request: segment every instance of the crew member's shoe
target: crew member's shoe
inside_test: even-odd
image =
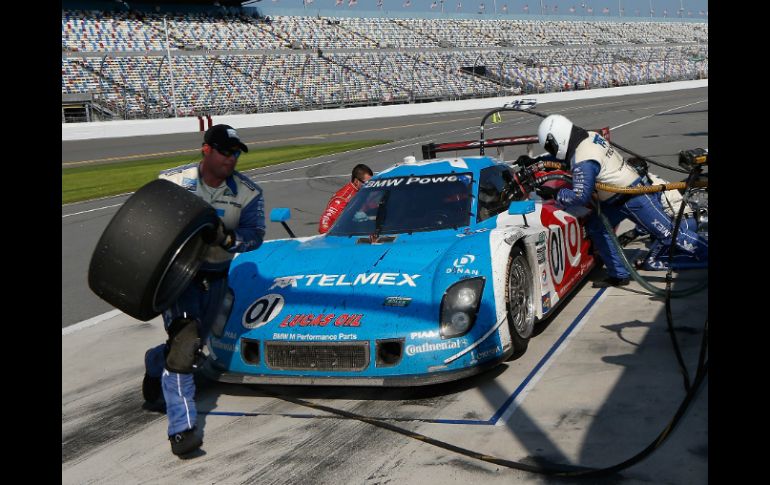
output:
[[[640,235],[635,227],[623,233],[617,237],[618,241],[619,241],[620,245],[624,247],[636,239]]]
[[[196,432],[195,426],[194,428],[169,436],[169,440],[171,443],[171,449],[173,454],[179,456],[184,455],[199,449],[203,442],[202,436],[199,436]]]
[[[703,269],[708,268],[708,261],[689,260],[681,259],[683,260],[675,261],[672,266],[674,270],[699,269]],[[647,258],[642,265],[641,269],[649,271],[667,271],[669,268],[668,262],[655,259]]]
[[[666,262],[656,259],[648,258],[644,260],[642,266],[641,264],[641,269],[649,271],[666,271],[670,268]]]
[[[627,286],[630,282],[630,277],[620,278],[612,277],[608,277],[603,280],[594,283],[592,288],[603,288],[613,286],[611,287]]]

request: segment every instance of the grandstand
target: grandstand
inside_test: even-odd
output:
[[[449,15],[439,18],[422,18],[283,15],[265,16],[256,8],[207,4],[142,5],[122,2],[64,2],[62,12],[62,122],[307,110],[383,104],[426,102],[675,81],[708,77],[708,24],[704,22],[632,20],[501,19],[456,18]]]

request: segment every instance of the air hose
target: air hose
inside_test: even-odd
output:
[[[646,186],[622,187],[612,185],[598,182],[594,184],[597,189],[609,192],[628,194],[645,194],[673,190],[686,189],[687,185],[686,182],[675,182],[662,184],[658,184]],[[699,180],[691,184],[692,187],[700,188],[703,187],[708,187],[708,180]]]
[[[691,388],[690,379],[674,332],[673,323],[673,318],[671,308],[671,299],[673,296],[673,291],[671,287],[673,274],[673,266],[672,262],[674,257],[676,247],[675,243],[684,213],[685,205],[685,199],[679,207],[671,238],[672,242],[669,248],[669,265],[666,276],[665,305],[667,325],[683,380],[685,391],[689,392]],[[704,326],[704,333],[699,360],[698,372],[700,372],[705,357],[705,353],[708,340],[708,319]],[[694,165],[686,181],[688,186],[692,183],[701,171],[700,165]],[[685,196],[690,193],[686,189]]]

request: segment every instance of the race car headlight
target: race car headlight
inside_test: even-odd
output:
[[[482,277],[461,280],[448,288],[442,299],[440,311],[440,333],[442,338],[452,338],[461,336],[468,332],[475,322],[480,303],[485,281]]]
[[[211,329],[212,334],[217,337],[221,337],[224,331],[226,323],[232,310],[234,299],[233,291],[228,287],[223,297],[222,302],[214,318]]]

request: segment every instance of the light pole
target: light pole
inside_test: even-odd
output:
[[[175,86],[173,72],[173,65],[170,52],[170,47],[166,16],[164,14],[163,22],[165,33],[167,55],[168,57],[169,72],[171,85],[172,97],[172,102],[174,117],[178,117],[176,101],[175,94]]]
[[[653,11],[652,0],[649,0],[649,8],[650,16],[652,19],[653,15]]]
[[[474,97],[477,97],[477,94],[476,94],[478,82],[476,78],[476,68],[478,61],[482,58],[483,54],[484,53],[479,53],[474,61],[473,68],[472,67],[473,83],[473,93]]]
[[[379,103],[381,106],[384,98],[383,91],[383,79],[381,73],[382,64],[386,58],[387,54],[377,54],[382,56],[378,65],[377,76],[379,93],[378,95],[379,99]]]
[[[420,55],[418,54],[417,54],[414,59],[413,67],[411,72],[412,76],[411,81],[411,86],[410,103],[414,103],[416,98],[415,93],[415,73],[417,69],[417,64],[420,59]]]
[[[104,86],[105,80],[104,70],[104,66],[108,57],[109,57],[109,52],[102,57],[99,69],[99,79],[100,93],[102,98],[106,100],[106,90]]]

